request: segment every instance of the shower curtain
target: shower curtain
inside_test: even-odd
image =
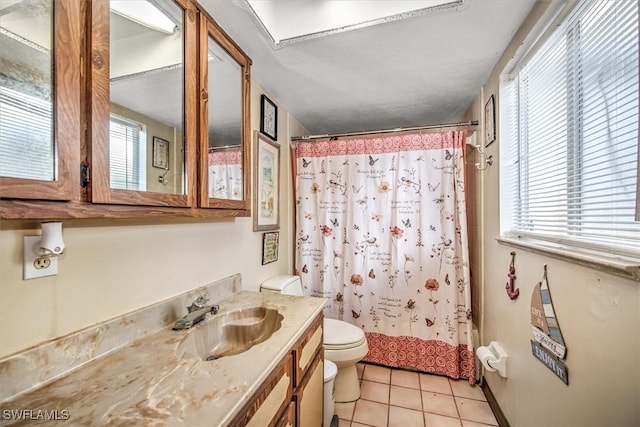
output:
[[[323,314],[327,317],[346,321],[364,329],[370,350],[364,360],[392,367],[405,367],[474,381],[475,367],[471,329],[471,307],[465,202],[465,171],[464,154],[466,130],[444,132],[414,133],[296,143],[292,145],[296,196],[296,272],[301,278],[306,295],[328,298]]]
[[[231,149],[221,148],[208,153],[208,186],[211,197],[235,200],[243,200],[243,194],[242,150],[238,148]]]

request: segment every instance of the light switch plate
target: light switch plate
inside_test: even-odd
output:
[[[24,236],[24,258],[23,279],[26,280],[42,277],[50,276],[58,274],[58,261],[57,257],[49,257],[50,264],[45,268],[36,268],[35,261],[39,258],[37,254],[39,249],[38,246],[42,236]]]

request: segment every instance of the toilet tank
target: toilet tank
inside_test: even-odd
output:
[[[299,276],[291,275],[279,275],[271,278],[262,283],[260,289],[261,292],[275,292],[287,295],[303,296],[301,281]]]

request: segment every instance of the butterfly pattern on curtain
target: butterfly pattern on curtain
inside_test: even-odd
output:
[[[306,295],[328,298],[324,313],[327,317],[345,320],[364,329],[371,350],[365,360],[389,366],[401,366],[475,381],[475,365],[471,332],[471,308],[464,188],[464,152],[466,131],[439,132],[299,143],[294,144],[296,191],[296,272],[300,275]]]

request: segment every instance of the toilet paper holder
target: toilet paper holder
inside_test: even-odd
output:
[[[493,372],[498,371],[499,375],[505,378],[507,377],[507,362],[508,356],[504,349],[495,341],[491,341],[488,346],[481,346],[476,349],[476,355],[482,364],[488,371]]]

